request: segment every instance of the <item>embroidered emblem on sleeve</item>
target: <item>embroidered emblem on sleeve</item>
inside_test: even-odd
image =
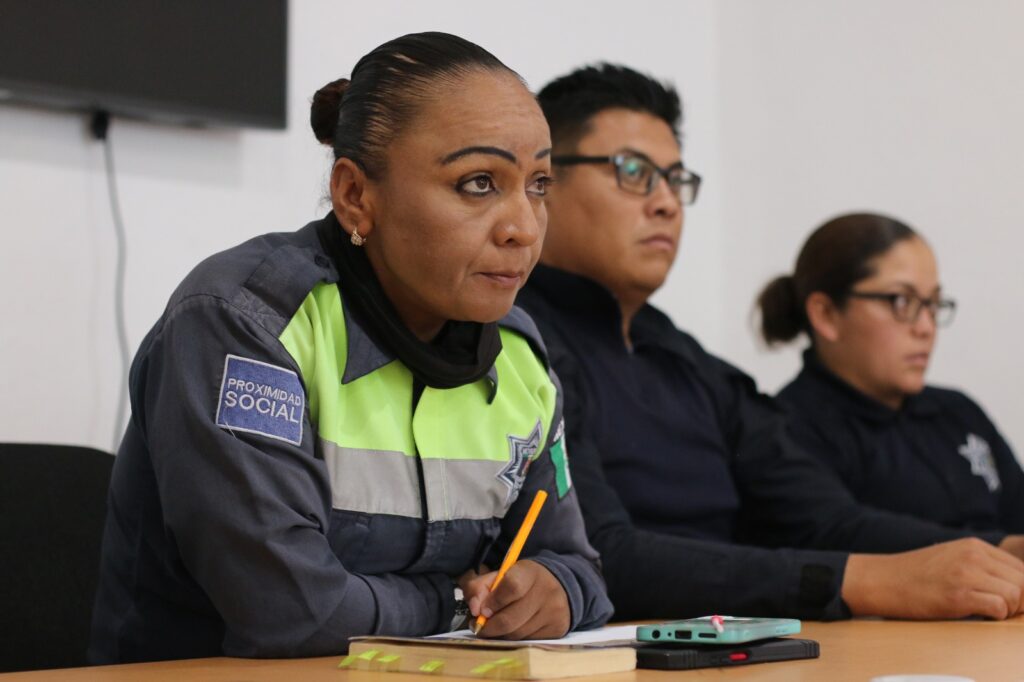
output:
[[[994,492],[1000,488],[1000,478],[989,444],[982,438],[974,434],[968,434],[966,442],[958,448],[958,452],[969,461],[972,474],[979,476],[984,480],[990,492]]]
[[[510,434],[507,437],[509,445],[509,461],[495,477],[510,488],[505,503],[510,504],[516,499],[525,479],[530,462],[538,452],[542,433],[542,426],[539,420],[531,431],[524,439]]]
[[[226,356],[215,421],[218,426],[227,430],[253,433],[298,445],[302,442],[305,395],[300,380],[294,371],[258,361],[229,354]]]

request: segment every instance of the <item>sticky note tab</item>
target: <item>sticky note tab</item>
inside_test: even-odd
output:
[[[378,657],[376,660],[377,669],[383,671],[399,671],[399,663],[401,656],[398,654],[389,654]]]
[[[360,660],[368,661],[372,661],[380,652],[377,650],[368,650],[358,655],[357,658]]]
[[[440,659],[435,659],[428,662],[419,667],[420,672],[429,673],[434,673],[440,671],[444,665],[444,661]]]
[[[493,677],[498,678],[502,678],[502,671],[512,666],[520,665],[515,658],[502,658],[497,660],[483,664],[471,669],[470,673],[474,675]]]
[[[355,656],[349,655],[343,658],[339,663],[337,667],[340,668],[348,668],[357,660]]]
[[[483,664],[471,669],[470,673],[474,675],[486,675],[496,667],[496,662],[491,662]]]

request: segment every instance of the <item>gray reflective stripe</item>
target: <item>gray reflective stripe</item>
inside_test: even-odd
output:
[[[320,443],[329,475],[332,493],[332,505],[335,509],[378,514],[387,514],[417,518],[421,517],[417,468],[415,458],[396,451],[344,448],[332,442],[321,439]]]
[[[428,513],[431,521],[462,519],[474,519],[503,518],[508,508],[510,488],[499,479],[498,475],[508,463],[489,460],[443,459],[423,459],[424,477],[428,493]]]
[[[421,509],[416,458],[396,451],[349,448],[321,439],[320,444],[331,482],[333,508],[340,510],[421,518]],[[495,517],[503,518],[511,501],[508,497],[511,489],[497,475],[508,465],[505,461],[423,459],[424,478],[427,494],[429,521],[465,519],[477,520]]]

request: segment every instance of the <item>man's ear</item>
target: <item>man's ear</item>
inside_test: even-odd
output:
[[[829,296],[821,292],[812,292],[807,298],[805,304],[805,312],[811,328],[816,336],[828,342],[836,342],[840,336],[838,319],[841,312]]]
[[[372,232],[374,224],[373,194],[370,190],[369,181],[364,170],[349,158],[339,158],[332,168],[330,183],[330,192],[333,210],[338,221],[346,232],[351,235],[353,231],[357,231],[361,237],[365,238]]]

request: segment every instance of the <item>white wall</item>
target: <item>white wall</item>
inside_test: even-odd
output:
[[[203,257],[262,232],[294,229],[321,214],[329,151],[317,145],[308,127],[308,99],[320,85],[347,74],[360,56],[382,42],[406,32],[444,29],[480,43],[521,73],[534,87],[588,60],[619,60],[678,82],[690,105],[688,159],[705,173],[717,176],[713,0],[629,3],[628,12],[581,0],[553,3],[532,0],[494,9],[453,1],[348,3],[296,0],[291,3],[288,130],[284,132],[185,129],[115,119],[111,131],[129,250],[127,315],[133,351],[158,316],[175,284]],[[0,199],[3,209],[0,255],[0,387],[0,440],[78,443],[111,450],[120,370],[113,316],[114,241],[100,145],[88,139],[82,115],[0,105]],[[688,238],[689,251],[671,285],[681,290],[718,290],[718,232],[707,229]],[[692,297],[670,296],[667,307],[704,331],[717,329],[719,308]],[[722,185],[711,184],[693,216],[709,227],[719,223],[716,197]]]
[[[767,278],[791,267],[799,243],[816,224],[838,212],[854,209],[886,210],[922,229],[938,251],[944,284],[962,305],[956,324],[943,333],[932,376],[938,382],[964,386],[990,410],[1011,440],[1024,447],[1024,424],[1017,421],[1015,387],[1024,381],[1024,370],[1003,340],[1018,333],[1022,271],[1017,262],[1024,216],[1018,185],[1024,176],[1024,91],[1019,84],[1024,45],[1014,34],[1024,22],[1024,6],[1012,0],[700,0],[620,3],[527,1],[495,10],[455,1],[340,3],[327,0],[292,0],[288,131],[191,130],[115,119],[112,135],[129,246],[127,306],[131,345],[137,346],[178,281],[200,258],[261,232],[295,228],[320,214],[329,152],[317,145],[307,127],[308,99],[317,86],[348,73],[360,55],[387,39],[409,31],[446,30],[480,42],[537,86],[582,63],[600,59],[620,61],[677,82],[686,106],[686,161],[707,178],[699,203],[688,212],[682,257],[657,301],[708,346],[753,373],[765,389],[776,390],[797,368],[796,349],[770,354],[756,347],[746,320],[754,295]],[[0,199],[4,208],[0,262],[0,440],[69,442],[110,449],[120,369],[113,326],[113,239],[100,146],[86,136],[83,116],[0,105]]]
[[[1022,86],[1024,4],[1015,1],[917,0],[726,0],[718,18],[719,146],[715,149],[722,172],[721,223],[703,228],[721,230],[727,271],[721,302],[726,312],[716,350],[757,375],[764,389],[775,391],[793,375],[799,365],[796,348],[772,353],[756,346],[745,317],[759,288],[771,277],[792,268],[800,244],[814,227],[833,215],[855,209],[881,210],[902,218],[923,233],[937,252],[944,289],[959,301],[958,317],[952,327],[942,331],[930,375],[932,382],[964,388],[985,406],[1012,442],[1024,449],[1024,423],[1020,419],[1018,387],[1024,384],[1024,366],[1016,359],[1015,340],[1024,330],[1021,318],[1024,271],[1020,264],[1024,235],[1024,125],[1024,90]]]

